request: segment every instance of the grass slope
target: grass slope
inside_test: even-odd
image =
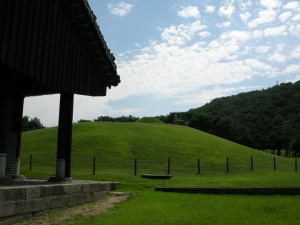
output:
[[[133,174],[133,162],[134,158],[138,158],[138,168],[139,172],[155,173],[166,173],[167,166],[166,164],[169,157],[171,158],[171,173],[184,173],[193,174],[197,172],[197,159],[199,158],[201,162],[201,173],[214,172],[224,172],[226,169],[226,157],[229,157],[230,165],[230,171],[249,171],[250,165],[250,157],[254,157],[254,169],[257,171],[273,171],[273,155],[264,153],[188,127],[174,125],[147,123],[127,123],[105,122],[91,122],[89,123],[80,123],[74,124],[73,129],[72,169],[74,175],[86,173],[91,171],[93,157],[95,156],[97,160],[97,167],[107,171],[119,170],[120,174],[121,172]],[[55,171],[56,147],[57,128],[49,128],[22,133],[22,172],[28,173],[29,154],[33,155],[32,175],[43,176],[47,177],[52,175]],[[276,157],[277,170],[288,170],[293,171],[294,167],[292,160],[281,157]],[[39,168],[38,171],[33,168]]]

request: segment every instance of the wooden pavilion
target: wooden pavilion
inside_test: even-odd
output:
[[[71,177],[71,154],[72,132],[73,104],[74,94],[93,96],[105,96],[107,88],[118,85],[120,81],[113,56],[110,52],[96,22],[96,18],[90,8],[86,0],[0,0],[0,178],[19,177],[21,130],[24,97],[60,93],[60,105],[57,150],[56,175],[57,180],[63,180]]]

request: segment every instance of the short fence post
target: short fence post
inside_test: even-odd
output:
[[[274,171],[276,171],[276,160],[275,156],[273,160],[274,164]]]
[[[198,175],[200,175],[200,159],[196,160],[198,161]]]
[[[295,171],[297,174],[297,159],[295,159]]]
[[[168,175],[170,175],[170,158],[168,158]]]
[[[137,173],[137,158],[135,158],[134,163],[134,174],[136,177]]]
[[[251,171],[253,171],[253,157],[251,155]]]
[[[94,155],[93,160],[93,175],[95,175],[96,169],[96,158]]]
[[[229,173],[229,158],[227,156],[226,161],[226,165],[227,163],[226,168],[226,172]]]
[[[30,171],[32,171],[32,155],[30,155],[29,168]]]

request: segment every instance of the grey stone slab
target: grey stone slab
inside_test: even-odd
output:
[[[101,187],[102,187],[100,182],[96,182],[98,183],[91,183],[83,184],[83,193],[96,192],[101,191]]]
[[[65,189],[63,185],[50,185],[49,187],[51,190],[51,196],[57,196],[64,195],[68,194]]]
[[[68,204],[70,200],[70,196],[68,195],[62,195],[64,196],[59,196],[51,197],[50,204],[50,208],[52,209],[66,207]]]
[[[82,184],[82,186],[83,190],[82,188],[83,193],[88,193],[92,192],[92,188],[93,184]]]
[[[24,188],[27,194],[26,197],[26,199],[36,199],[41,197],[41,187],[39,186],[35,187],[26,187]]]
[[[23,188],[15,187],[11,188],[12,187],[8,188],[5,189],[3,187],[0,191],[0,201],[3,202],[10,201],[21,200],[25,200],[27,197],[27,193],[25,189]]]
[[[28,203],[29,203],[31,208],[30,212],[38,212],[42,211],[49,210],[51,205],[50,204],[50,198],[39,198],[41,199],[37,199],[29,200]]]
[[[108,193],[103,191],[101,192],[96,192],[88,193],[84,194],[86,195],[86,202],[90,202],[99,200],[103,198]]]
[[[0,202],[0,217],[5,217],[15,215],[15,206],[14,202]]]
[[[16,216],[12,216],[8,217],[0,218],[0,225],[3,225],[14,224],[18,222],[23,221],[23,220],[28,219],[32,217],[32,214],[30,213],[26,213],[28,214],[24,214]]]
[[[83,192],[83,189],[82,184],[65,184],[67,185],[63,185],[65,193],[70,194],[78,194]]]
[[[53,187],[51,186],[42,186],[40,187],[41,191],[41,198],[47,197],[51,197],[53,193],[52,194],[53,190],[52,191]]]
[[[31,211],[31,207],[29,201],[27,201],[21,200],[23,201],[18,201],[6,202],[0,203],[0,217],[5,217],[10,216],[23,214],[28,213]]]
[[[86,201],[86,195],[84,194],[78,194],[74,195],[70,195],[70,200],[69,198],[68,206],[71,206],[85,203]]]

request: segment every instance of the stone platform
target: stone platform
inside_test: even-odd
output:
[[[12,182],[3,182],[0,186],[0,224],[10,224],[20,219],[33,216],[42,212],[85,203],[98,200],[104,197],[109,192],[117,188],[117,183],[109,182],[103,182],[80,180],[76,180],[70,183],[65,183],[49,182],[45,180],[15,180]]]

